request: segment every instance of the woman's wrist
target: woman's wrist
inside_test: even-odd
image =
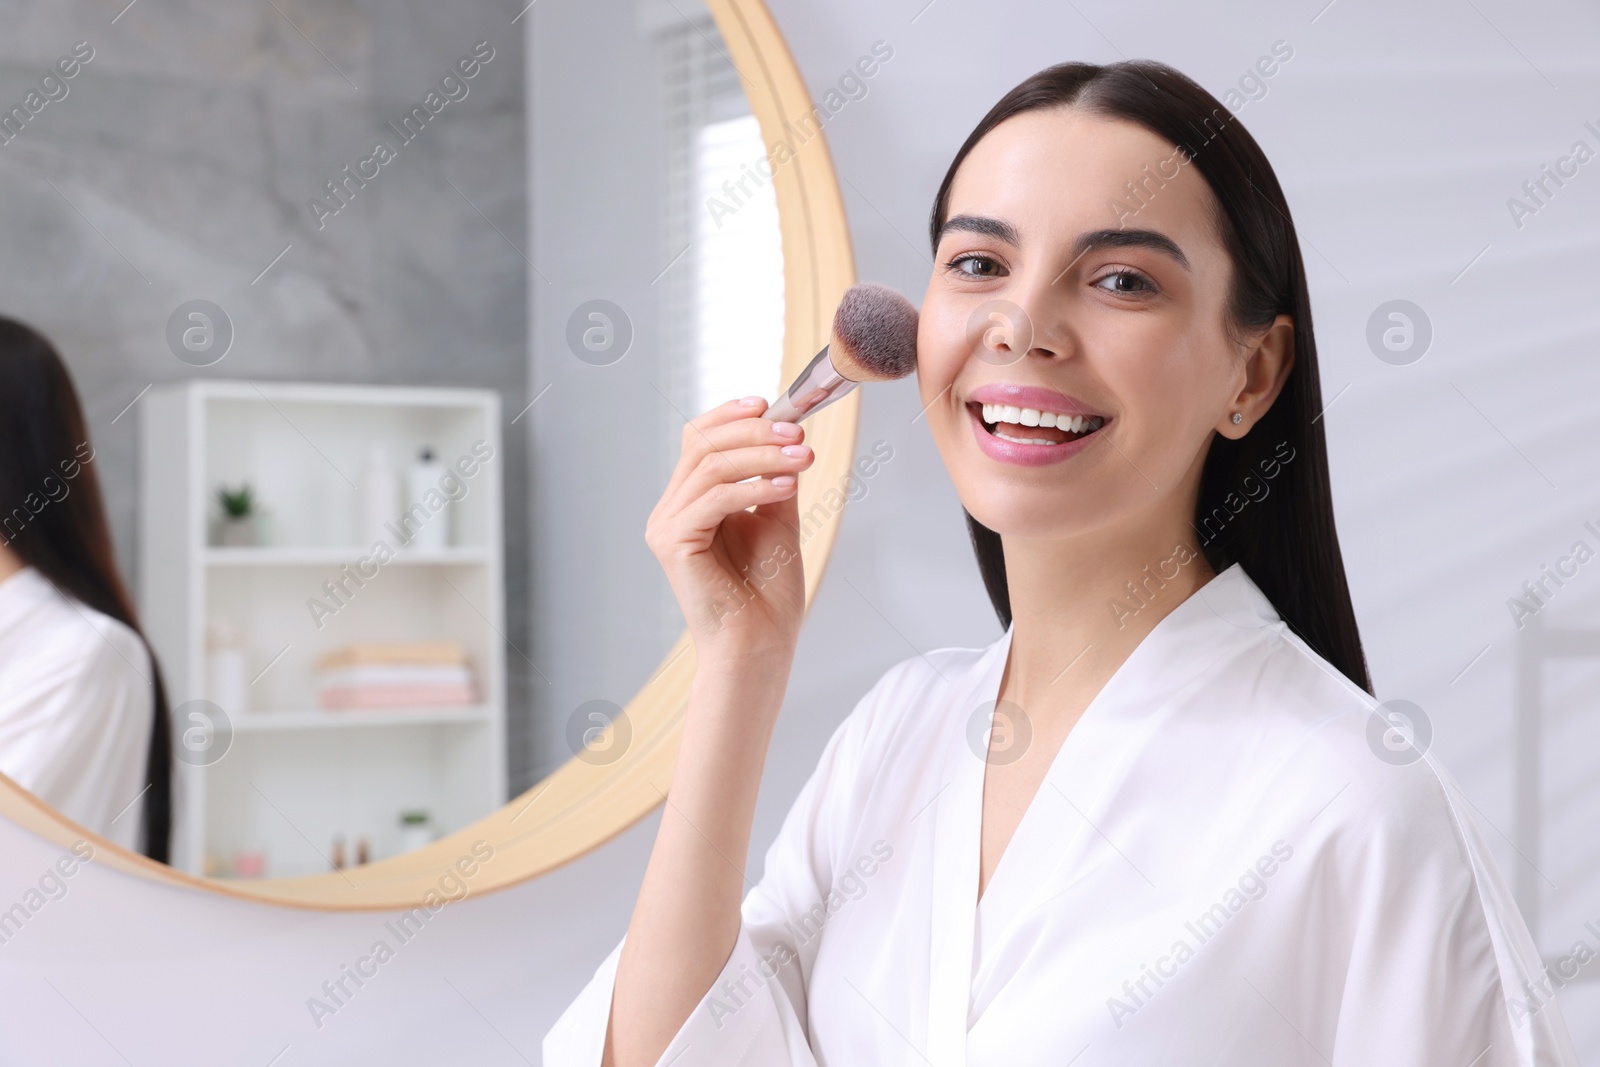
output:
[[[796,653],[798,635],[761,638],[711,636],[695,636],[696,675],[716,680],[723,679],[737,683],[754,682],[778,677],[786,680]]]
[[[793,660],[793,649],[779,648],[748,650],[735,654],[722,650],[712,651],[698,662],[689,689],[686,723],[709,725],[719,733],[732,726],[751,743],[765,743],[782,705]]]

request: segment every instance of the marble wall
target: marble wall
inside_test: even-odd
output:
[[[137,579],[137,397],[150,384],[191,377],[465,386],[500,390],[505,421],[507,638],[522,647],[529,631],[526,422],[509,423],[527,402],[527,181],[521,0],[453,0],[449,5],[371,0],[54,0],[50,3],[0,1],[0,113],[24,110],[0,131],[0,312],[29,322],[53,338],[72,369],[91,425],[122,567]],[[195,299],[214,301],[231,318],[236,338],[225,359],[199,370],[176,358],[166,339],[166,320],[180,304]],[[512,787],[528,743],[527,662],[508,649]],[[350,182],[338,213],[323,183],[360,170],[380,138],[395,149],[363,186]],[[409,142],[388,128],[420,105],[437,112]],[[478,59],[475,77],[440,84],[463,57]],[[82,61],[68,80],[56,65],[76,47]]]

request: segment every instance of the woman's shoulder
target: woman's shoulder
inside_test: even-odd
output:
[[[979,646],[942,646],[926,652],[919,652],[896,661],[882,673],[874,686],[874,690],[883,689],[886,694],[905,695],[912,693],[932,693],[955,684],[977,665],[996,646],[992,644]]]
[[[862,699],[874,718],[883,721],[893,720],[908,710],[926,708],[928,702],[948,693],[963,682],[995,648],[995,643],[982,646],[944,646],[902,658],[884,670]]]
[[[0,583],[0,640],[8,649],[1,659],[34,675],[52,678],[59,684],[90,683],[127,673],[140,682],[149,677],[149,654],[140,636],[128,625],[66,594],[35,568],[28,567]]]
[[[891,663],[857,701],[853,709],[836,728],[834,743],[848,750],[852,776],[869,779],[885,770],[889,760],[899,765],[920,766],[937,751],[947,733],[943,716],[951,707],[949,698],[967,681],[993,648],[994,644],[974,647],[946,646],[908,656]]]
[[[1292,633],[1284,631],[1281,639],[1259,647],[1243,672],[1247,685],[1267,699],[1254,701],[1255,727],[1263,741],[1257,753],[1268,769],[1275,794],[1290,791],[1301,796],[1323,837],[1344,853],[1428,855],[1467,871],[1478,860],[1476,828],[1471,807],[1434,749],[1433,717],[1417,702],[1398,698],[1381,700],[1356,685]]]

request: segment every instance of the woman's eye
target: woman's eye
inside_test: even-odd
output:
[[[947,266],[958,273],[977,278],[999,277],[1003,270],[998,262],[989,257],[976,254],[965,254],[954,259]],[[975,269],[967,269],[970,265]]]
[[[1154,290],[1154,286],[1148,278],[1138,272],[1130,270],[1119,270],[1104,276],[1095,283],[1097,287],[1106,288],[1108,292],[1125,293],[1135,293]],[[1108,288],[1101,283],[1119,279],[1121,283]]]

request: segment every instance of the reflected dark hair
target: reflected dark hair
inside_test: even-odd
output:
[[[48,339],[23,323],[0,316],[0,508],[0,540],[63,593],[129,627],[145,642],[132,602],[118,572],[83,413],[70,374]],[[171,790],[170,714],[162,676],[153,650],[149,650],[154,714],[147,753],[141,851],[156,861],[170,862]],[[23,502],[48,491],[49,479],[58,482],[76,465],[70,490],[34,512]]]
[[[1105,65],[1070,62],[1046,68],[1017,85],[986,114],[959,149],[937,193],[930,219],[930,238],[936,255],[940,230],[947,219],[950,190],[960,164],[982,137],[1007,118],[1033,110],[1068,107],[1099,117],[1134,123],[1180,148],[1210,187],[1221,210],[1216,222],[1233,267],[1228,304],[1229,330],[1237,338],[1265,328],[1282,312],[1294,322],[1294,364],[1280,395],[1249,433],[1237,441],[1215,434],[1204,462],[1193,524],[1207,562],[1217,573],[1238,562],[1297,636],[1358,686],[1372,690],[1345,575],[1334,522],[1310,302],[1302,257],[1286,200],[1265,154],[1239,121],[1206,90],[1170,66],[1146,59]],[[1011,615],[1001,537],[964,511],[982,577],[1002,626],[1010,627]],[[1250,479],[1282,467],[1282,480],[1260,501],[1230,508],[1229,501],[1243,501]]]

